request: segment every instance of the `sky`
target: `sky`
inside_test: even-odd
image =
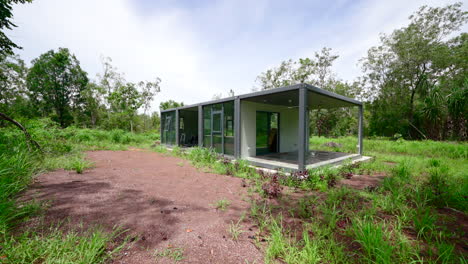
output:
[[[32,4],[14,5],[14,21],[18,27],[6,34],[24,49],[16,51],[27,63],[46,51],[63,47],[69,48],[77,57],[90,78],[94,79],[103,70],[101,60],[103,56],[112,58],[112,63],[130,82],[151,81],[158,77],[162,79],[160,92],[153,103],[152,110],[159,111],[159,102],[171,99],[189,104],[211,100],[216,93],[225,97],[231,89],[237,94],[252,92],[257,76],[269,68],[277,66],[284,60],[311,57],[323,47],[328,47],[339,56],[333,68],[336,76],[346,81],[351,81],[362,74],[358,61],[365,56],[369,48],[379,44],[379,34],[391,32],[408,24],[408,17],[422,5],[443,6],[456,1],[388,0],[316,0],[280,1],[258,0],[226,0],[216,1],[198,0],[34,0]]]

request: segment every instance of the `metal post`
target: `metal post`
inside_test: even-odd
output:
[[[298,168],[300,171],[305,170],[306,166],[306,128],[307,122],[306,118],[307,104],[307,88],[302,86],[299,90],[299,109],[298,107],[299,114],[299,118],[298,141]]]
[[[236,97],[235,101],[234,102],[234,155],[237,160],[241,157],[240,141],[241,141],[240,120],[241,106],[239,97]]]
[[[160,112],[160,143],[163,144],[166,142],[163,142],[163,127],[165,123],[165,122],[162,115],[164,113]]]
[[[199,105],[198,108],[198,145],[199,147],[203,147],[203,109],[201,105]]]
[[[175,129],[176,129],[175,133],[176,137],[176,146],[179,146],[180,142],[179,133],[180,128],[179,113],[179,109],[174,110],[176,111],[175,122],[176,123],[175,126],[176,126]]]
[[[359,109],[358,124],[358,152],[361,156],[363,153],[363,105],[359,105]]]

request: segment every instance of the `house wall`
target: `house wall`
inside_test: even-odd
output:
[[[256,111],[261,111],[278,112],[280,117],[280,152],[286,152],[297,151],[298,121],[298,108],[290,108],[283,106],[264,104],[241,100],[241,122],[240,126],[241,134],[241,158],[251,157],[256,155]]]

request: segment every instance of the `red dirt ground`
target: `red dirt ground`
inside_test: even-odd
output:
[[[100,225],[110,230],[115,226],[121,226],[140,238],[131,248],[123,251],[112,263],[174,263],[171,259],[154,257],[154,250],[163,250],[169,247],[179,247],[183,249],[185,259],[180,263],[247,263],[263,263],[262,253],[254,246],[248,236],[253,235],[246,223],[238,241],[233,241],[228,231],[230,221],[237,221],[241,215],[250,205],[242,199],[246,194],[246,188],[242,188],[242,179],[202,172],[180,158],[166,156],[162,154],[135,150],[133,151],[95,151],[87,153],[88,158],[95,163],[95,168],[87,170],[82,174],[71,171],[60,170],[40,175],[32,187],[27,196],[40,200],[51,200],[50,206],[45,213],[45,222],[52,223],[69,218],[72,225],[78,226],[81,222],[85,226]],[[224,197],[232,203],[225,212],[217,210],[211,205]]]

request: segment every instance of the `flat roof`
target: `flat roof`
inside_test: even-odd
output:
[[[160,110],[161,113],[166,112],[185,109],[194,108],[200,106],[208,105],[232,101],[236,99],[246,99],[261,96],[297,90],[301,88],[307,88],[311,92],[320,94],[324,96],[351,104],[356,105],[363,105],[360,101],[337,94],[314,86],[308,84],[302,83],[304,84],[298,84],[276,88],[249,93],[241,95],[214,100],[204,102],[175,108],[172,108],[164,110]]]

